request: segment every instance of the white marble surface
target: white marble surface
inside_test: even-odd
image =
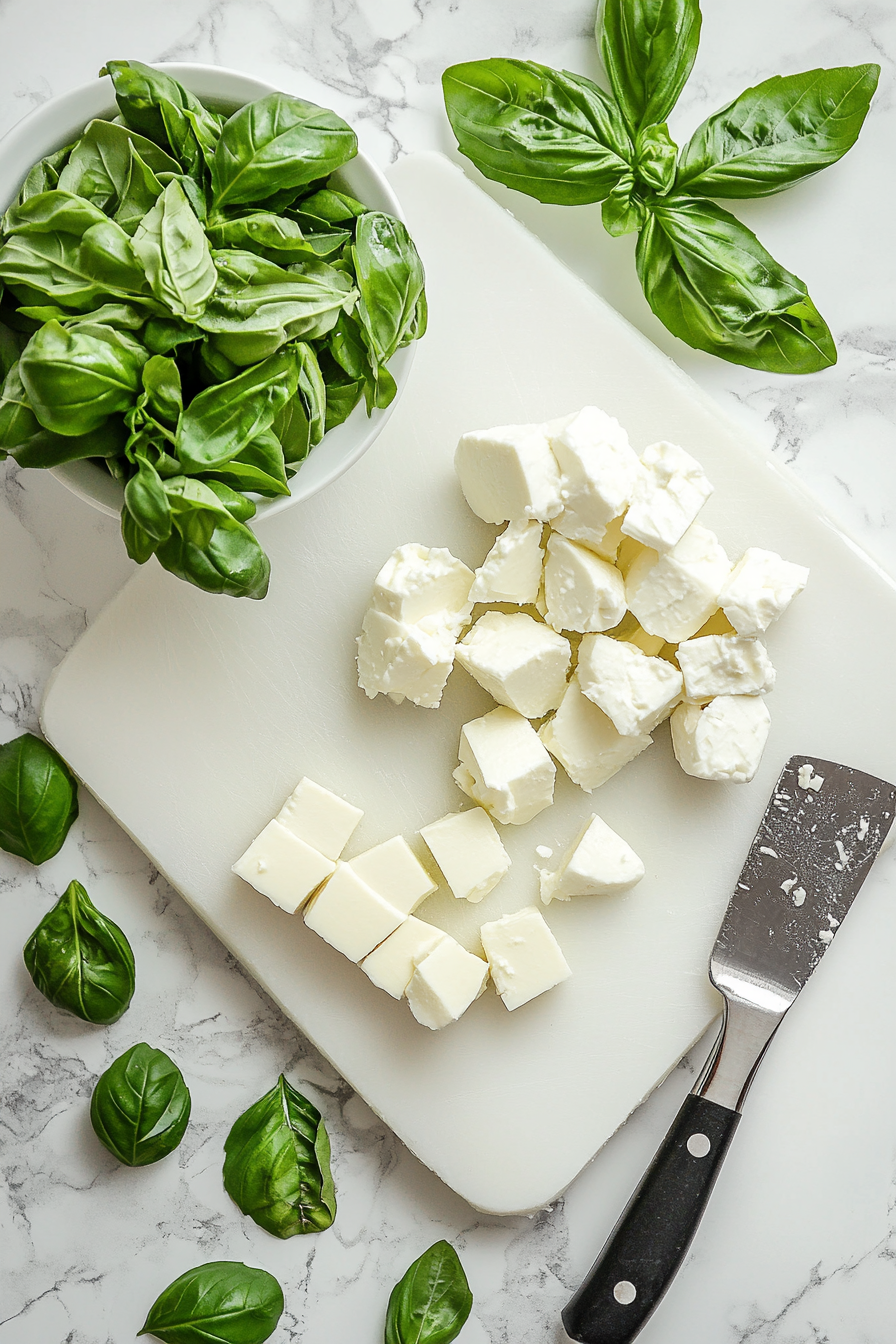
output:
[[[7,855],[0,858],[3,909],[1,1158],[5,1189],[0,1237],[0,1344],[118,1344],[134,1335],[154,1294],[182,1270],[205,1259],[236,1258],[269,1267],[283,1282],[288,1307],[276,1339],[325,1344],[376,1344],[390,1285],[430,1241],[446,1235],[461,1251],[476,1299],[463,1344],[555,1344],[563,1338],[558,1315],[651,1155],[691,1078],[685,1064],[619,1133],[555,1208],[531,1219],[492,1220],[475,1214],[420,1165],[307,1046],[96,805],[89,798],[61,854],[37,871]],[[772,378],[691,352],[667,336],[645,308],[630,262],[631,240],[612,241],[600,231],[597,208],[566,212],[488,187],[559,254],[789,463],[834,517],[891,573],[896,574],[896,473],[890,419],[896,409],[896,254],[892,246],[896,9],[882,2],[706,0],[702,52],[671,129],[681,138],[708,112],[760,77],[819,64],[880,60],[883,84],[859,148],[842,164],[783,197],[737,208],[775,254],[806,280],[841,347],[838,367],[808,379]],[[795,1008],[762,1073],[698,1240],[663,1307],[643,1333],[644,1344],[819,1344],[891,1340],[896,1262],[892,962],[896,917],[889,867],[839,938],[840,949]],[[116,0],[5,0],[0,9],[0,132],[43,100],[90,78],[106,58],[197,59],[244,69],[335,107],[358,126],[364,147],[382,163],[417,148],[451,149],[437,79],[450,61],[508,53],[594,74],[590,4],[423,0],[161,0],[141,6]],[[0,738],[33,728],[49,670],[131,572],[113,523],[72,500],[51,477],[0,465]],[[220,1187],[221,1144],[229,1122],[283,1070],[319,1102],[329,1121],[341,1208],[333,1230],[280,1244],[240,1217]],[[128,930],[137,954],[140,987],[129,1014],[111,1030],[92,1029],[51,1009],[32,988],[19,949],[39,918],[73,876]],[[93,1078],[112,1058],[140,1037],[175,1055],[194,1090],[194,1120],[177,1156],[140,1172],[123,1169],[95,1143],[86,1114]],[[545,1107],[545,1142],[563,1141],[534,1077],[532,1104]]]

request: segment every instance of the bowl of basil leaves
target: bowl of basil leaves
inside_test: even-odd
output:
[[[415,342],[426,330],[424,271],[389,184],[359,149],[353,129],[335,113],[235,71],[199,65],[110,61],[97,80],[49,101],[23,120],[0,143],[0,311],[0,457],[49,470],[79,497],[120,520],[128,554],[141,565],[154,555],[165,569],[209,592],[260,598],[267,592],[270,563],[248,523],[314,495],[354,464],[379,434],[407,377]]]

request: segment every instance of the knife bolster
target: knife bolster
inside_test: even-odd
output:
[[[719,1035],[692,1093],[739,1113],[759,1065],[786,1011],[786,1006],[777,1011],[761,1008],[738,997],[725,995],[722,1023]]]

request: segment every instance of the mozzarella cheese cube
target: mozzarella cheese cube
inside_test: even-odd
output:
[[[337,860],[363,816],[363,811],[306,777],[300,782],[275,819],[300,839],[332,861]]]
[[[436,618],[434,628],[451,629],[455,635],[468,623],[472,604],[469,595],[474,576],[471,570],[444,548],[430,548],[417,543],[408,543],[397,548],[382,567],[375,580],[372,607],[397,621],[410,625],[426,622],[428,618]]]
[[[649,656],[633,644],[601,634],[592,634],[583,639],[579,649],[578,676],[583,693],[606,713],[619,733],[628,737],[649,733],[666,718],[682,697],[683,681],[681,672],[670,663],[658,657]]]
[[[544,522],[559,514],[562,508],[559,470],[543,427],[538,425],[517,425],[470,432],[461,437],[455,454],[455,467],[463,493],[471,510],[486,522],[495,523],[525,519],[537,519]]]
[[[619,894],[628,891],[643,878],[645,871],[643,863],[630,846],[596,814],[587,820],[555,872],[541,871],[541,899],[546,905],[555,899],[567,900],[575,896]]]
[[[613,565],[579,543],[553,533],[548,540],[544,573],[545,619],[556,631],[567,630],[582,633],[589,631],[604,631],[618,624],[625,614],[626,603],[623,577]]]
[[[685,695],[688,700],[699,701],[722,695],[754,695],[771,691],[775,683],[776,675],[765,646],[761,641],[732,635],[707,635],[680,643],[676,654],[684,679]]]
[[[698,631],[718,607],[720,593],[730,573],[730,564],[714,533],[694,523],[671,550],[661,556],[649,547],[635,557],[628,571],[625,584],[627,606],[648,633],[661,636],[671,644],[688,639]]]
[[[807,568],[785,561],[776,553],[758,548],[749,548],[734,568],[720,595],[720,605],[738,634],[748,636],[761,634],[780,616],[790,603],[805,587],[809,572]]]
[[[482,925],[480,935],[496,990],[507,1009],[513,1011],[570,977],[571,971],[553,934],[540,912],[534,907],[527,907],[502,918]]]
[[[482,717],[466,724],[461,730],[459,750],[460,764],[454,772],[454,778],[462,790],[497,820],[506,824],[525,824],[552,803],[556,768],[528,720],[509,708],[499,707]]]
[[[607,715],[583,694],[577,674],[570,679],[562,702],[555,715],[542,726],[538,735],[544,745],[560,763],[573,782],[588,793],[603,784],[650,745],[654,739],[646,733],[629,736],[620,735]]]
[[[609,523],[623,513],[629,504],[639,467],[638,457],[629,445],[628,436],[617,420],[591,405],[565,420],[547,426],[551,447],[560,469],[563,510],[552,522],[552,528],[566,537],[596,547],[602,541]]]
[[[405,839],[401,835],[395,837],[357,856],[349,862],[358,877],[391,905],[408,915],[437,889],[437,884],[416,857]]]
[[[524,520],[510,522],[503,533],[499,535],[481,567],[477,569],[469,595],[470,601],[476,603],[504,602],[522,605],[535,602],[539,590],[543,560],[543,553],[541,545],[543,526],[538,520]]]
[[[770,729],[770,716],[764,701],[758,696],[725,696],[714,698],[705,709],[693,704],[682,704],[673,713],[671,723],[673,748],[677,759],[686,773],[703,780],[749,782],[758,768]]]
[[[477,903],[495,887],[511,866],[511,861],[488,814],[480,806],[460,813],[451,814],[422,828],[420,834],[430,850],[455,897]]]
[[[663,441],[647,447],[641,456],[630,505],[622,526],[622,532],[659,552],[668,551],[679,542],[714,489],[698,462],[679,446]]]
[[[482,959],[468,952],[453,938],[447,934],[429,954],[418,963],[406,990],[406,996],[412,1012],[419,1023],[433,1030],[437,1030],[459,1019],[466,1010],[484,991],[488,977],[488,964]]]
[[[394,702],[400,704],[407,698],[417,705],[429,708],[437,708],[453,665],[456,643],[454,631],[450,628],[425,629],[422,625],[407,624],[372,608],[366,613],[361,634],[357,641],[358,684],[370,699],[381,693],[389,695]]]
[[[494,699],[526,717],[539,718],[557,706],[564,691],[571,654],[569,641],[525,613],[486,612],[472,627],[457,646],[456,659]]]
[[[351,961],[358,963],[407,919],[406,913],[392,905],[363,881],[349,864],[339,861],[332,875],[308,905],[304,914],[305,924]]]
[[[448,936],[441,930],[414,917],[410,916],[361,962],[361,968],[375,986],[382,989],[397,1000],[402,1000],[417,964]]]
[[[320,884],[334,872],[335,864],[288,829],[277,820],[271,820],[232,867],[232,871],[286,912],[293,914]]]

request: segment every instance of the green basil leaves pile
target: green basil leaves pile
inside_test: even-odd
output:
[[[131,1167],[148,1165],[168,1155],[180,1144],[188,1125],[191,1108],[191,1097],[180,1070],[166,1053],[140,1042],[121,1055],[98,1079],[91,1099],[90,1112],[91,1123],[98,1138],[119,1161]]]
[[[471,1312],[473,1299],[464,1270],[456,1253],[448,1242],[441,1240],[432,1246],[412,1264],[393,1290],[389,1300],[385,1331],[385,1344],[447,1344],[456,1339]]]
[[[25,859],[36,865],[45,862],[59,851],[78,813],[77,784],[69,768],[56,751],[41,739],[26,733],[0,747],[0,848]]]
[[[274,1331],[284,1310],[284,1297],[278,1281],[268,1272],[239,1262],[222,1261],[206,1263],[186,1272],[169,1285],[154,1303],[139,1334],[152,1335],[168,1344],[264,1344]]]
[[[571,205],[602,202],[603,225],[613,237],[637,230],[636,271],[651,309],[672,333],[692,346],[735,363],[779,373],[811,373],[837,362],[836,344],[801,280],[776,262],[749,229],[715,200],[756,198],[779,192],[837,161],[853,146],[861,129],[881,71],[876,64],[812,71],[764,80],[703,123],[679,153],[666,124],[691,71],[702,27],[699,0],[602,0],[595,32],[611,94],[584,77],[519,60],[491,59],[452,66],[442,75],[446,109],[460,148],[486,176],[548,203]]]
[[[404,225],[348,196],[331,176],[357,154],[356,136],[337,114],[285,93],[271,93],[227,117],[206,108],[171,76],[136,62],[113,61],[105,69],[114,84],[120,119],[91,121],[77,141],[36,164],[0,225],[0,458],[12,455],[21,466],[50,467],[81,459],[97,460],[124,486],[122,534],[129,555],[141,565],[154,555],[165,569],[209,592],[262,599],[269,582],[269,561],[248,525],[258,498],[289,495],[289,480],[326,431],[343,422],[362,398],[368,410],[388,405],[397,390],[386,365],[398,349],[423,335],[427,321],[422,265]]]
[[[79,882],[73,880],[62,897],[40,922],[24,947],[24,960],[35,986],[54,1005],[90,1023],[109,1025],[119,1020],[129,1006],[135,987],[135,964],[130,944],[121,929],[94,906],[87,892]]]

